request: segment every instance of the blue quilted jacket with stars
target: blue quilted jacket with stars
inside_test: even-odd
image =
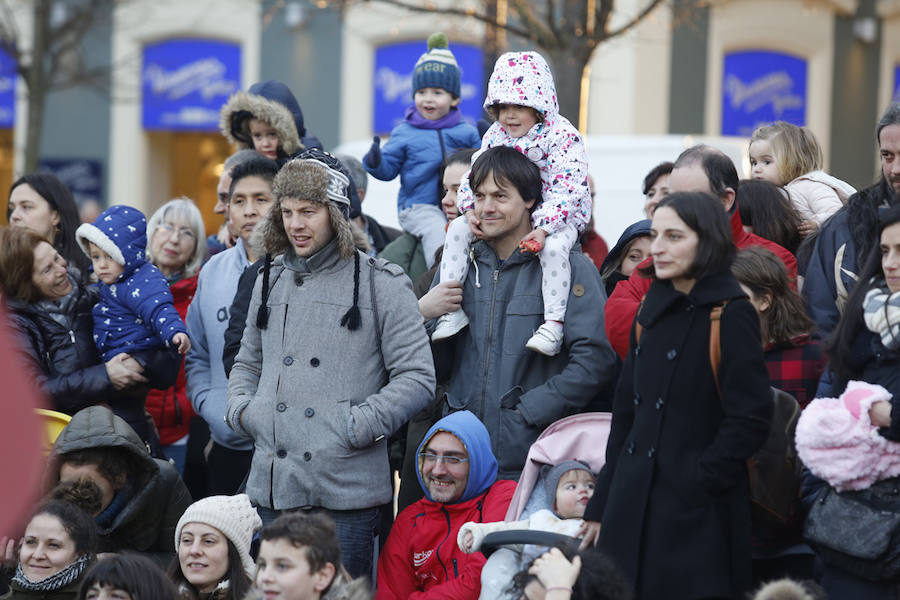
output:
[[[118,205],[109,208],[99,215],[93,224],[79,226],[76,236],[82,248],[86,250],[88,241],[100,247],[115,260],[124,266],[124,270],[115,283],[108,285],[98,281],[100,299],[93,308],[94,340],[104,362],[121,353],[155,348],[168,347],[173,337],[179,332],[186,333],[186,326],[175,308],[168,281],[160,271],[144,258],[147,241],[145,216],[133,207]]]

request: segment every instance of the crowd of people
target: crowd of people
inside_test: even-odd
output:
[[[26,373],[47,396],[48,407],[71,417],[48,455],[42,500],[22,529],[0,538],[7,600],[216,600],[568,598],[896,598],[900,588],[900,505],[891,501],[900,428],[892,413],[900,372],[900,103],[889,106],[875,129],[883,176],[860,192],[822,170],[822,150],[810,130],[780,121],[757,129],[750,140],[751,179],[741,180],[731,159],[713,147],[697,145],[653,168],[641,183],[646,218],[627,227],[610,250],[593,230],[593,192],[582,136],[560,113],[550,68],[537,52],[507,52],[497,62],[483,107],[495,122],[477,128],[461,118],[459,69],[443,34],[434,34],[414,67],[412,102],[383,148],[378,137],[362,160],[329,154],[305,127],[298,102],[284,83],[258,82],[222,107],[222,133],[237,149],[225,162],[217,190],[222,227],[208,238],[200,211],[189,198],[173,198],[147,218],[133,206],[114,205],[82,224],[71,192],[51,174],[25,174],[10,188],[6,227],[0,228],[0,286]],[[402,178],[397,211],[403,232],[384,227],[363,212],[368,177]]]

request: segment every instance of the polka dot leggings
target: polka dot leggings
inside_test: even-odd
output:
[[[542,281],[542,293],[544,304],[544,319],[564,322],[571,279],[569,253],[577,240],[578,234],[574,226],[569,225],[558,232],[546,237],[543,250],[538,254],[543,274]],[[447,231],[440,269],[440,281],[447,281],[451,280],[464,281],[468,271],[468,248],[474,238],[465,217],[461,215],[451,222]]]

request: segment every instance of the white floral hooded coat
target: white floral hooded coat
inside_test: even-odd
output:
[[[587,181],[588,169],[586,152],[582,137],[576,128],[560,114],[554,81],[549,66],[540,54],[533,52],[507,52],[498,59],[488,85],[488,94],[484,103],[485,109],[497,104],[514,104],[531,107],[542,115],[543,121],[536,124],[521,138],[513,138],[497,121],[483,135],[481,148],[473,157],[473,163],[483,151],[496,146],[513,147],[534,162],[540,169],[542,181],[542,201],[532,214],[532,224],[552,235],[568,225],[572,225],[582,234],[591,217],[592,201]],[[467,172],[459,187],[457,203],[461,213],[474,208],[474,195],[469,185]]]

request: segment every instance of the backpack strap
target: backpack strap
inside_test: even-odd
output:
[[[714,306],[710,313],[710,324],[709,353],[710,363],[716,387],[721,397],[721,391],[718,376],[718,372],[721,361],[721,336],[720,329],[722,313],[730,300],[726,300],[721,303]]]

